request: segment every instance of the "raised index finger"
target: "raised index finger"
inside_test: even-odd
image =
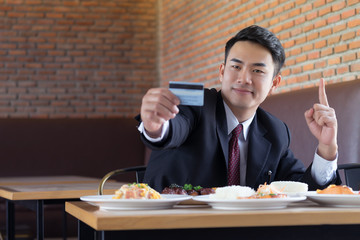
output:
[[[320,104],[327,106],[329,106],[326,93],[325,88],[325,82],[323,78],[320,79],[319,88],[319,100]]]

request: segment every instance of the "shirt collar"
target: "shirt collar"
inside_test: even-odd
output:
[[[227,132],[228,136],[232,131],[239,123],[238,119],[235,116],[227,104],[223,101],[225,108],[226,117],[227,121],[228,133]],[[248,135],[249,129],[249,127],[252,122],[254,118],[255,114],[252,117],[245,121],[241,123],[243,128],[243,135],[245,142],[246,140]]]

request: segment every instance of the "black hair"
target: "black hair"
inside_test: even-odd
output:
[[[285,60],[285,54],[284,49],[281,43],[277,37],[273,33],[266,29],[255,25],[245,28],[240,31],[226,43],[225,50],[225,64],[230,50],[235,43],[239,41],[248,41],[259,44],[269,50],[272,56],[275,65],[274,74],[275,77],[280,71],[280,70],[284,64]]]

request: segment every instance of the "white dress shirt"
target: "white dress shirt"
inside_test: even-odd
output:
[[[319,156],[315,151],[313,162],[311,170],[311,175],[319,185],[324,185],[332,180],[336,176],[337,164],[337,158],[333,161],[329,161]],[[249,119],[241,123],[243,126],[243,134],[241,134],[239,138],[240,156],[240,185],[246,185],[246,170],[247,160],[248,142],[248,138],[249,127],[255,115]],[[237,119],[226,103],[224,102],[225,109],[227,121],[228,131],[228,135],[230,135],[232,131],[239,123]]]

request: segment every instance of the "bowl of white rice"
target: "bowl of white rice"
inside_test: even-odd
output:
[[[273,181],[275,182],[271,182],[270,186],[272,186],[282,192],[280,193],[286,194],[289,196],[303,196],[307,193],[308,189],[308,185],[306,183],[291,181]]]

